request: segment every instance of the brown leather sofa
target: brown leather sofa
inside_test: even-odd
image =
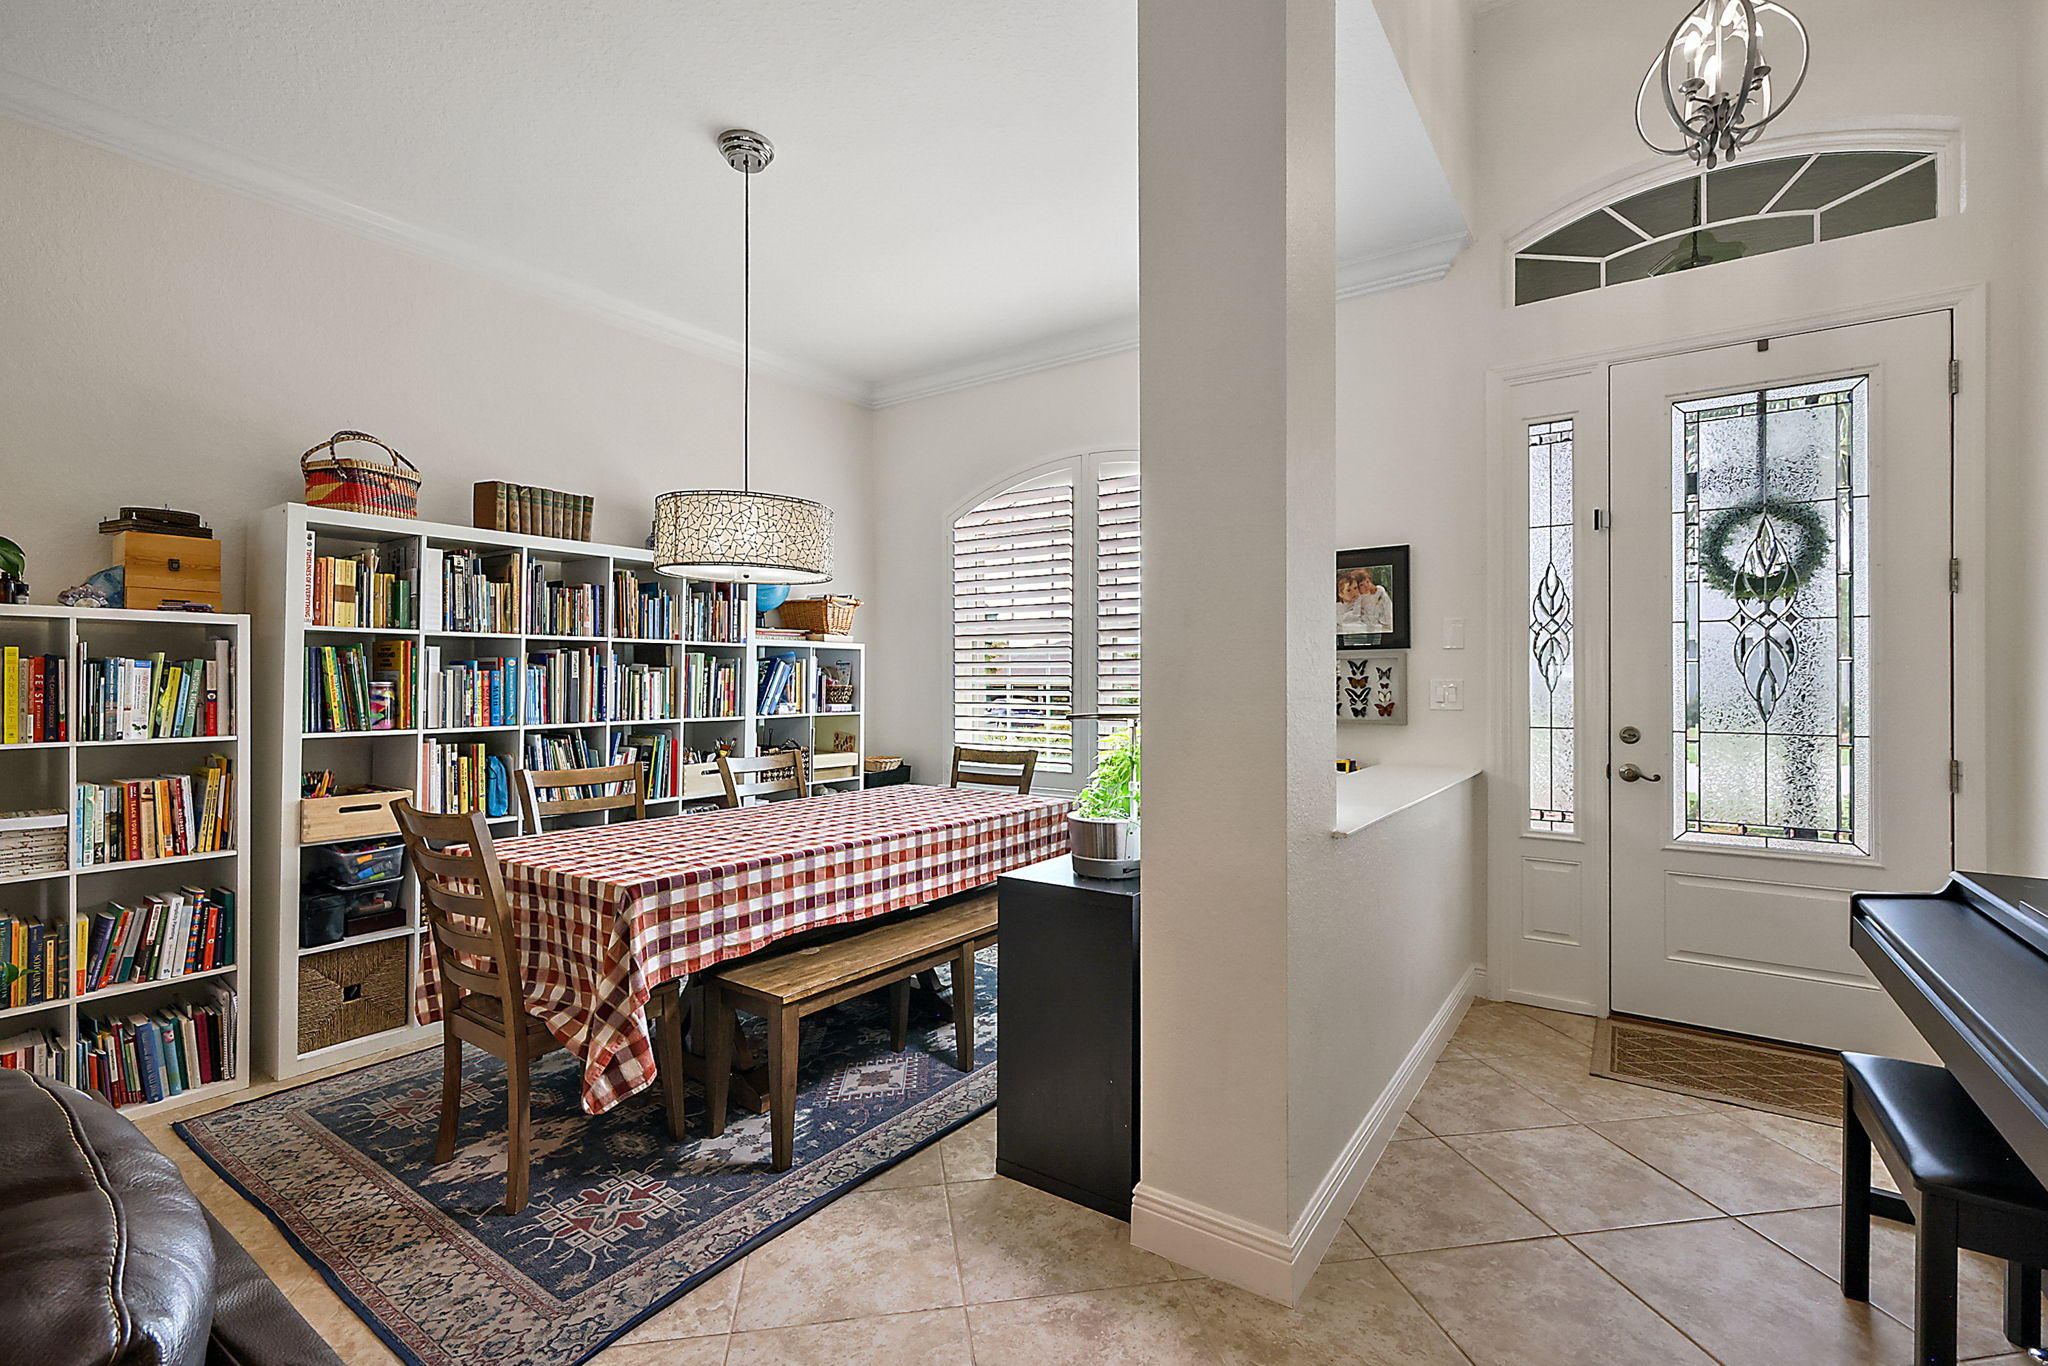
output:
[[[87,1093],[16,1070],[0,1071],[0,1270],[0,1361],[52,1366],[342,1366],[337,1358],[226,1230],[206,1212],[171,1162],[122,1115]]]

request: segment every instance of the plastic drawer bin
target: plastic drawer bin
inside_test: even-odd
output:
[[[305,875],[308,884],[338,890],[396,878],[402,873],[404,864],[404,845],[395,841],[376,841],[311,847],[306,850]]]
[[[398,883],[389,883],[353,891],[333,892],[310,888],[302,894],[300,906],[300,945],[306,949],[340,942],[344,938],[397,927],[405,922],[405,911],[400,901]]]

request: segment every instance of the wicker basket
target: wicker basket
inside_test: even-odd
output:
[[[824,686],[824,702],[828,707],[839,708],[851,708],[856,699],[856,686],[849,682],[827,682]]]
[[[374,437],[358,431],[339,431],[326,441],[307,451],[301,458],[308,505],[322,510],[370,513],[416,519],[421,476],[413,463]],[[345,441],[366,441],[384,451],[390,458],[390,463],[341,455],[338,446]],[[327,458],[314,459],[324,451]]]
[[[346,945],[299,960],[299,1010],[298,1047],[301,1054],[407,1025],[410,1019],[406,939],[394,938],[364,944]]]
[[[812,634],[844,635],[851,632],[855,611],[862,603],[857,597],[828,596],[821,598],[786,600],[779,608],[779,619],[785,628]]]
[[[889,771],[902,767],[903,761],[902,756],[872,755],[865,760],[864,768],[866,772],[872,773]]]

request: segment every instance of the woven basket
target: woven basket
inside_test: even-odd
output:
[[[851,632],[855,611],[862,603],[857,597],[828,596],[821,598],[787,600],[779,607],[779,618],[785,628],[812,634],[844,635]]]
[[[866,758],[864,765],[865,771],[871,773],[891,771],[902,766],[904,760],[899,756],[873,755]]]
[[[400,937],[365,944],[347,945],[300,959],[298,1051],[305,1053],[406,1025],[410,1020],[406,940]]]
[[[826,705],[836,707],[849,707],[854,703],[856,696],[856,687],[853,683],[827,682],[824,687],[824,700]]]
[[[341,430],[300,457],[308,505],[322,510],[370,513],[416,519],[421,474],[404,456],[367,433]],[[390,463],[341,455],[338,448],[343,441],[363,441],[382,449],[390,458]],[[324,451],[328,458],[315,460]]]

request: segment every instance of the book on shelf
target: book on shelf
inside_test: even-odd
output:
[[[67,739],[69,666],[63,656],[24,654],[18,645],[0,648],[0,744],[29,744],[59,742]]]
[[[234,992],[218,982],[202,985],[195,999],[177,1002],[152,1011],[79,1019],[74,1071],[79,1087],[92,1091],[116,1107],[161,1101],[214,1082],[238,1076],[238,1000]]]
[[[479,481],[473,485],[473,523],[479,528],[568,539],[589,540],[594,502],[593,497],[501,481]]]
[[[21,916],[0,914],[0,977],[0,1001],[12,1009],[57,1000],[67,997],[69,955],[65,929]]]
[[[518,661],[510,656],[443,661],[443,646],[427,645],[423,654],[425,686],[424,725],[432,729],[513,725],[519,722],[514,700]]]
[[[613,615],[612,633],[616,636],[632,639],[672,640],[676,638],[677,614],[675,596],[661,583],[643,581],[630,571],[619,570],[614,573],[612,589]]]
[[[74,989],[80,994],[133,982],[165,981],[230,965],[234,960],[234,893],[226,888],[203,889],[189,886],[173,891],[123,902],[109,902],[106,907],[78,920],[77,973]]]
[[[691,719],[735,719],[740,713],[739,679],[741,662],[735,657],[707,652],[686,651],[684,658],[684,716]]]
[[[60,1082],[68,1082],[67,1066],[68,1054],[57,1031],[52,1029],[32,1029],[0,1038],[0,1067],[23,1070]]]
[[[677,748],[671,735],[659,731],[641,734],[613,734],[609,736],[609,752],[606,765],[640,762],[646,775],[646,797],[652,801],[677,796]]]
[[[627,721],[655,721],[675,719],[674,671],[670,666],[635,663],[618,663],[609,671],[609,688],[612,700],[608,713],[612,719]]]
[[[419,647],[412,639],[378,641],[371,648],[371,691],[370,728],[410,730],[418,724],[414,702],[414,679]],[[380,685],[388,691],[380,719],[376,690]]]
[[[196,773],[78,783],[73,814],[73,863],[80,867],[182,856],[231,849],[234,841],[234,773],[229,758],[213,754]]]
[[[419,782],[415,794],[423,810],[455,814],[481,810],[490,818],[511,814],[511,766],[503,756],[490,753],[484,743],[444,741],[430,738],[421,745]]]
[[[310,625],[343,628],[410,629],[414,627],[414,589],[407,552],[402,545],[374,545],[350,555],[320,555],[317,532],[306,531],[304,620]]]
[[[685,638],[693,642],[714,643],[741,643],[746,639],[747,590],[741,585],[726,583],[706,583],[691,586],[685,609]]]
[[[34,811],[0,812],[0,879],[66,868],[70,839],[70,819],[62,809],[43,809]]]
[[[756,714],[763,716],[794,714],[818,710],[819,692],[817,665],[806,653],[787,652],[762,656],[757,667]]]
[[[522,687],[525,723],[542,725],[598,723],[612,719],[614,698],[609,651],[596,645],[529,651]]]
[[[81,642],[76,663],[81,705],[78,729],[80,741],[108,741],[221,736],[233,732],[233,646],[227,639],[217,639],[205,655],[179,660],[160,652],[138,657],[88,657]]]
[[[547,579],[545,566],[539,560],[529,560],[528,569],[527,634],[543,636],[598,636],[604,616],[604,587],[597,584],[578,584]]]

